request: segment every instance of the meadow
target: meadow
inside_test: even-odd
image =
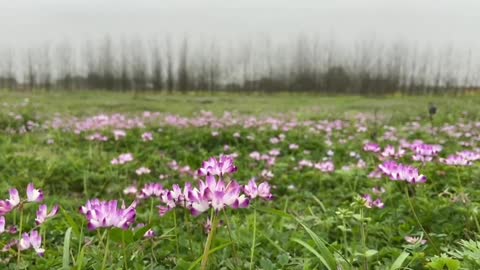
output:
[[[288,269],[480,269],[480,181],[480,96],[418,96],[373,98],[350,96],[320,96],[305,94],[191,94],[116,93],[99,91],[71,92],[0,92],[0,269]]]

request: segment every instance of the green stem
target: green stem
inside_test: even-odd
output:
[[[456,167],[455,165],[455,168],[457,172],[457,179],[460,191],[461,192],[459,192],[463,203],[464,202],[465,204],[466,199],[465,201],[464,194],[464,189],[462,184],[462,180],[460,178],[460,172],[457,165]]]
[[[408,187],[409,186],[405,185],[405,190],[408,202],[413,215],[417,223],[422,230],[429,242],[435,250],[438,254],[439,252],[439,251],[432,239],[426,231],[420,221],[416,213],[408,191]]]
[[[153,198],[150,198],[150,211],[149,216],[148,223],[151,227],[152,224],[151,223],[153,216],[153,211],[154,203]]]
[[[107,232],[107,236],[106,240],[104,256],[101,269],[103,270],[106,269],[106,263],[108,255],[109,249],[109,240],[110,236],[109,232]]]
[[[175,229],[176,248],[177,259],[179,256],[179,240],[178,233],[177,222],[176,213],[176,209],[174,209],[173,212],[174,223]]]
[[[230,225],[229,219],[224,207],[223,211],[222,209],[224,215],[227,227],[227,232],[228,230],[230,240],[233,244],[232,243],[233,254],[236,262],[239,263],[240,261],[237,253],[236,246],[235,242],[232,236],[233,235],[232,232]]]
[[[123,251],[124,263],[125,269],[129,269],[128,268],[127,254],[126,249],[125,237],[125,233],[123,230],[122,233],[122,245]]]
[[[345,256],[349,256],[348,253],[348,248],[347,233],[346,229],[347,229],[345,220],[346,219],[342,218],[343,228],[342,232],[343,236],[344,246],[344,250]]]
[[[201,270],[206,270],[207,268],[209,254],[210,250],[215,234],[216,230],[218,226],[218,222],[217,214],[215,213],[211,222],[211,229],[208,235],[207,240],[205,245],[201,263]],[[211,210],[214,211],[216,210]]]
[[[367,250],[366,241],[366,234],[364,222],[364,212],[362,207],[360,210],[361,221],[360,219],[361,225],[361,238],[363,249],[363,253],[364,255]],[[364,269],[367,270],[368,270],[368,259],[365,255],[364,257]]]
[[[21,203],[19,207],[20,215],[19,228],[19,242],[22,238],[22,234],[23,218],[23,204]],[[20,264],[21,255],[21,251],[19,247],[18,249],[17,260],[17,266],[21,265]]]
[[[256,208],[254,208],[254,214],[253,227],[253,231],[252,244],[250,252],[250,270],[254,269],[253,268],[254,253],[255,249],[256,241]]]

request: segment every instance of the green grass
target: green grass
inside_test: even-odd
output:
[[[0,100],[7,102],[17,102],[26,98],[36,105],[38,112],[46,114],[59,113],[78,115],[91,115],[97,113],[119,112],[126,113],[149,111],[155,111],[190,116],[202,110],[211,111],[217,114],[221,114],[225,111],[234,111],[242,114],[259,115],[268,115],[282,113],[294,113],[304,118],[308,118],[329,115],[343,116],[360,112],[371,113],[377,110],[379,114],[391,115],[404,114],[412,115],[416,114],[421,115],[426,114],[428,103],[432,102],[439,107],[439,115],[447,115],[451,112],[462,111],[477,113],[480,102],[480,95],[455,97],[449,96],[443,96],[383,97],[375,98],[351,96],[347,97],[326,97],[318,95],[300,94],[281,94],[267,95],[255,94],[249,95],[220,93],[212,95],[193,93],[186,94],[130,93],[115,93],[104,91],[86,91],[66,92],[62,91],[42,92],[14,92],[5,90],[0,92]]]

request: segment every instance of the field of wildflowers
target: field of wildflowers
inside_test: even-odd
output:
[[[135,110],[114,111],[101,106],[92,114],[63,106],[57,113],[45,108],[44,97],[27,99],[11,96],[0,106],[0,269],[7,269],[376,269],[480,269],[480,181],[480,114],[474,102],[445,100],[431,104],[398,100],[376,100],[374,106],[339,105],[341,109],[321,110],[309,106],[272,110],[266,108],[260,113],[241,113],[232,105],[231,110],[207,110],[214,105],[207,102],[186,114],[164,110],[143,110],[134,99],[130,101]],[[401,112],[385,106],[379,111],[382,102],[404,108]]]

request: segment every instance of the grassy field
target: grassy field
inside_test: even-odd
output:
[[[0,91],[0,193],[0,269],[348,269],[480,269],[479,177],[480,143],[480,97],[324,97],[308,95],[256,95],[222,94],[215,95],[88,92],[23,93]],[[49,217],[37,209],[45,203],[49,211],[57,204],[60,210]],[[431,122],[428,113],[430,102],[438,109]],[[44,198],[26,187],[30,183],[42,190]],[[101,203],[108,200],[117,200],[117,207]],[[20,197],[18,201],[12,188],[17,188]],[[97,197],[101,202],[89,201]]]
[[[480,102],[480,96],[476,95],[456,97],[448,96],[435,97],[431,96],[389,97],[370,98],[353,96],[329,97],[304,94],[282,94],[266,95],[254,94],[250,95],[240,94],[229,94],[221,93],[213,95],[197,94],[192,93],[188,94],[124,93],[100,91],[70,92],[53,92],[47,93],[43,92],[13,92],[0,90],[0,99],[4,102],[16,102],[26,98],[30,99],[38,111],[49,114],[54,113],[81,115],[91,115],[102,112],[130,113],[148,111],[164,112],[189,116],[193,115],[201,110],[205,110],[220,114],[226,111],[234,111],[242,114],[261,115],[267,115],[293,112],[304,118],[329,115],[343,115],[351,113],[380,111],[379,113],[391,114],[424,115],[427,111],[428,103],[432,102],[439,107],[439,114],[444,115],[461,110],[476,113]]]

